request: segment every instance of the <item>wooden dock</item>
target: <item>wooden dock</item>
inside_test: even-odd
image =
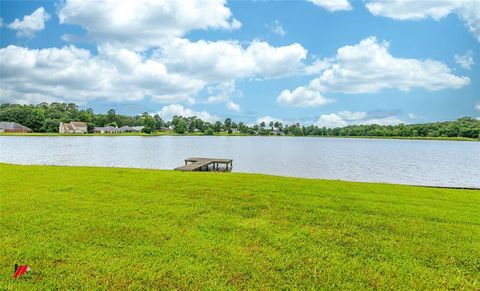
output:
[[[180,167],[175,168],[174,170],[179,171],[231,171],[233,166],[233,159],[203,158],[194,157],[185,159],[185,165]],[[220,164],[224,165],[224,167],[220,167]]]

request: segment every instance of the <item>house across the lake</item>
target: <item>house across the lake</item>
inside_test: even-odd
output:
[[[59,128],[59,132],[62,133],[87,133],[87,127],[86,123],[82,122],[75,122],[71,121],[73,122],[67,123],[60,122]]]
[[[106,126],[104,127],[95,127],[94,129],[94,133],[118,133],[119,131],[120,130],[116,127],[112,126]]]
[[[143,126],[123,126],[119,128],[119,132],[141,132],[143,128]]]
[[[274,129],[270,132],[274,135],[283,135],[283,132],[281,130],[277,129]]]
[[[143,126],[123,126],[119,128],[118,127],[110,126],[106,126],[104,127],[95,127],[94,130],[95,133],[115,133],[134,132],[141,132],[143,128]]]
[[[13,122],[0,122],[0,132],[8,132],[27,133],[32,132],[32,129],[29,128],[20,124]]]

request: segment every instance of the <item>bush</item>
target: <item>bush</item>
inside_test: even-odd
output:
[[[214,135],[214,130],[210,127],[208,128],[204,131],[205,136],[206,135]]]
[[[87,123],[87,131],[88,133],[92,133],[94,132],[95,124],[93,123]]]

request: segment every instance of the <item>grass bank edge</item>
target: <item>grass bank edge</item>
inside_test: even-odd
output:
[[[333,183],[338,183],[347,185],[349,184],[354,185],[389,186],[404,187],[423,188],[453,190],[467,190],[480,191],[480,188],[468,187],[464,187],[425,185],[419,185],[401,184],[380,182],[355,181],[336,179],[310,178],[306,177],[298,177],[259,173],[237,172],[205,172],[199,171],[187,172],[175,171],[171,169],[142,168],[136,167],[92,166],[51,165],[20,164],[0,162],[0,170],[2,167],[17,166],[21,167],[52,168],[81,169],[90,169],[94,170],[97,169],[110,170],[114,173],[120,171],[125,171],[142,172],[155,174],[155,173],[159,174],[166,173],[182,175],[207,175],[204,177],[212,177],[216,175],[226,175],[241,176],[253,178],[257,177],[275,180],[284,181],[292,180]],[[0,180],[1,178],[1,172],[0,174]]]

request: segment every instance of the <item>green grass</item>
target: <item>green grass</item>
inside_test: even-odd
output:
[[[72,134],[50,133],[41,133],[37,132],[31,133],[0,133],[0,136],[86,136],[142,136],[208,136],[201,132],[178,134],[173,131],[160,131],[151,134],[141,133],[124,133],[102,134],[98,133],[82,134]],[[480,142],[480,139],[471,138],[463,137],[405,137],[399,136],[395,137],[375,136],[302,136],[286,135],[286,136],[303,138],[302,137],[331,138],[352,138],[375,139],[392,139],[415,140],[433,140],[456,141],[475,141]],[[219,133],[215,133],[214,136],[255,136],[253,135],[237,133],[228,134],[227,132],[221,132]],[[269,135],[265,137],[278,137],[278,135]],[[257,136],[263,136],[261,135],[254,135]]]
[[[381,184],[302,179],[238,173],[187,173],[168,171],[132,169],[80,167],[27,166],[0,164],[0,289],[118,289],[122,288],[173,289],[363,289],[368,288],[391,289],[480,289],[480,191],[443,189]],[[17,280],[12,279],[14,263],[28,264],[32,270],[30,274]]]

